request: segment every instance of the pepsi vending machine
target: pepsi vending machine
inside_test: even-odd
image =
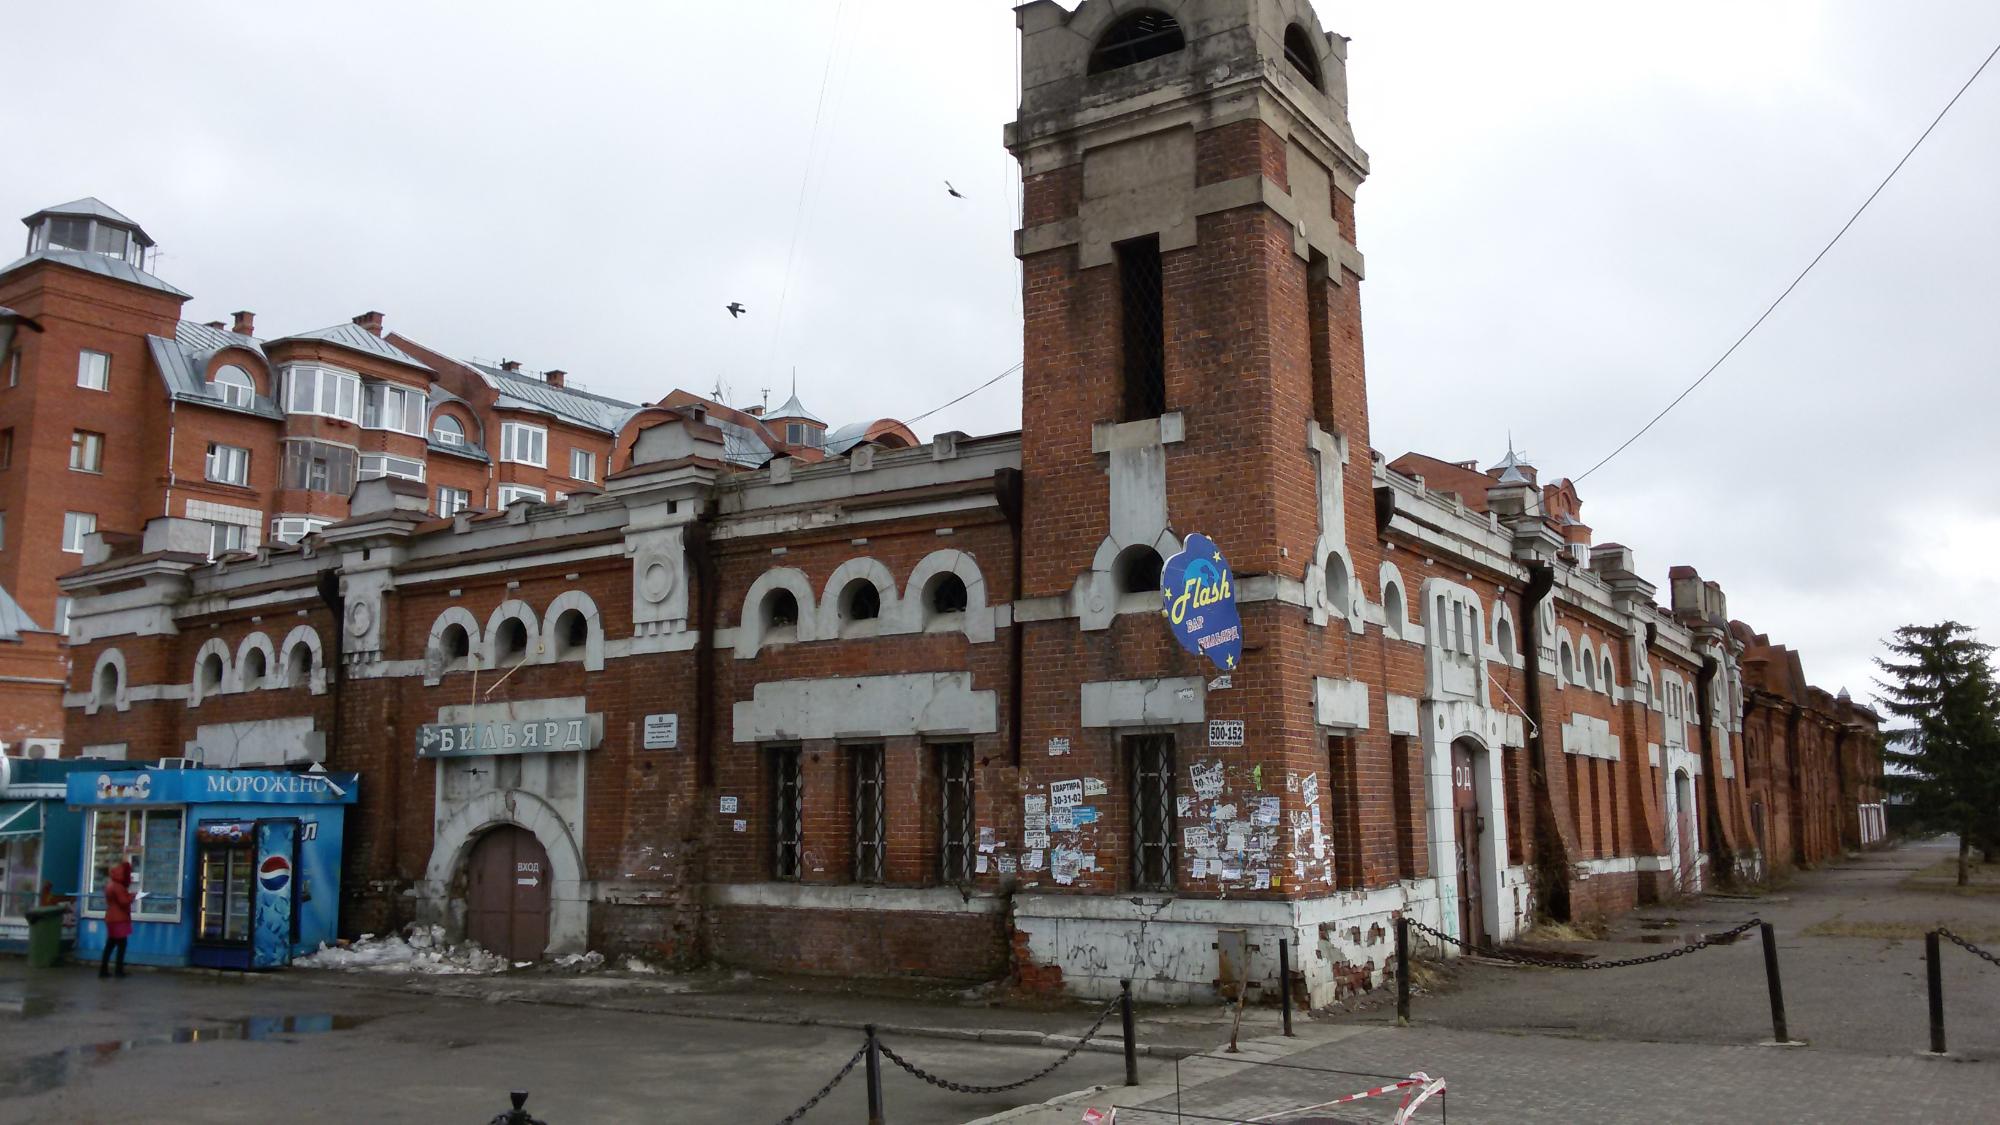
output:
[[[299,881],[292,877],[298,862],[299,821],[296,817],[258,820],[199,821],[196,826],[197,921],[189,961],[196,966],[233,969],[272,968],[288,964],[299,938],[296,911]]]

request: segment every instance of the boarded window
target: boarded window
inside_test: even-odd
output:
[[[1358,787],[1358,767],[1354,740],[1347,736],[1333,735],[1328,737],[1328,759],[1331,837],[1334,847],[1334,871],[1337,890],[1359,889],[1363,884]]]
[[[1158,417],[1166,411],[1164,360],[1163,274],[1157,235],[1120,243],[1115,247],[1120,289],[1121,376],[1122,382],[1120,421],[1131,421]]]

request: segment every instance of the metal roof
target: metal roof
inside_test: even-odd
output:
[[[480,363],[470,364],[499,395],[495,408],[527,411],[551,416],[567,423],[616,435],[644,406],[572,388],[556,386],[534,376]]]
[[[325,328],[272,339],[270,343],[299,340],[324,342],[429,372],[429,367],[376,334],[350,322]]]
[[[85,197],[66,203],[43,208],[23,219],[23,224],[32,227],[41,219],[49,216],[84,217],[103,220],[130,227],[140,243],[146,246],[154,245],[153,241],[135,221],[94,197]]]
[[[827,435],[824,448],[828,456],[837,456],[848,452],[852,447],[861,443],[866,437],[867,431],[872,423],[849,423],[833,431]]]
[[[282,421],[284,416],[273,400],[262,394],[257,395],[250,406],[245,407],[226,402],[213,391],[205,376],[209,359],[224,347],[242,347],[262,356],[262,348],[255,338],[212,328],[199,322],[178,321],[175,339],[148,335],[148,346],[171,398],[177,401],[191,402]]]
[[[48,261],[149,288],[188,300],[191,295],[140,269],[123,259],[89,251],[57,249],[44,249],[16,260],[0,270],[1,276],[37,262]]]
[[[772,459],[773,451],[760,434],[752,428],[712,414],[705,417],[704,422],[722,431],[725,439],[724,448],[724,458],[728,463],[750,468],[761,467]]]
[[[768,420],[796,420],[812,422],[825,427],[825,421],[806,409],[794,391],[790,398],[776,410],[769,412],[762,417]]]
[[[16,641],[23,632],[44,632],[22,608],[7,592],[4,587],[0,587],[0,641]]]

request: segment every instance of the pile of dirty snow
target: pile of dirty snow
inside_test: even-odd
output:
[[[312,969],[430,973],[435,974],[483,974],[499,972],[510,967],[507,960],[469,941],[455,946],[446,943],[442,926],[409,926],[407,937],[395,934],[384,936],[365,934],[356,942],[336,947],[323,944],[317,952],[294,961],[294,966]]]

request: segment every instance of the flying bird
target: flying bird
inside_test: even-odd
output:
[[[725,306],[725,307],[733,319],[741,316],[747,309],[742,303],[734,301]]]
[[[948,194],[954,198],[962,199],[966,197],[959,191],[947,180],[945,184]]]

